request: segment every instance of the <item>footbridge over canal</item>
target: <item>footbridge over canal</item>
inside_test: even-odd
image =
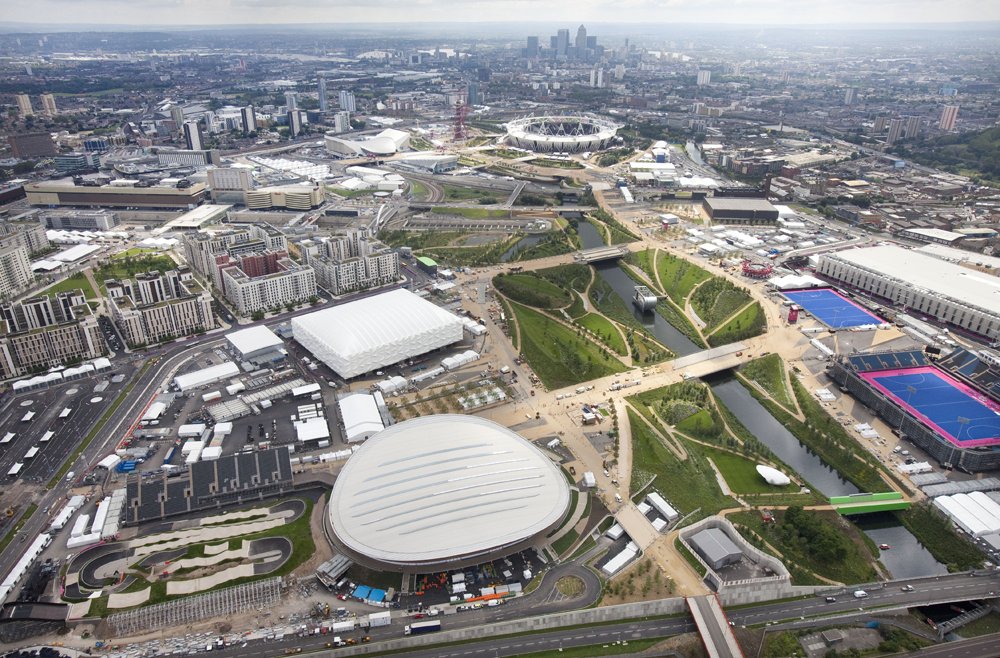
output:
[[[721,346],[704,350],[674,360],[670,363],[675,371],[681,371],[684,379],[698,378],[737,367],[743,362],[742,353],[749,348],[746,343],[736,342]]]
[[[618,244],[620,245],[603,246],[579,251],[574,255],[574,259],[580,262],[589,264],[609,260],[614,260],[626,256],[631,250],[628,244]]]

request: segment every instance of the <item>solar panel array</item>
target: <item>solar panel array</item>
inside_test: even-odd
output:
[[[157,520],[167,517],[278,494],[292,489],[292,471],[287,447],[281,447],[269,450],[222,457],[217,460],[197,462],[187,471],[175,476],[160,475],[155,477],[131,478],[127,485],[126,523],[134,524]]]

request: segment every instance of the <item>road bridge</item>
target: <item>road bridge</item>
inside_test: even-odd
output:
[[[673,360],[671,364],[674,371],[681,371],[685,379],[701,377],[739,366],[743,360],[740,355],[749,348],[745,342],[736,342],[722,346],[701,351]]]
[[[589,264],[602,261],[621,258],[629,253],[631,248],[626,244],[616,245],[593,248],[579,251],[574,256],[575,260]]]
[[[697,597],[687,597],[686,601],[704,645],[710,658],[742,658],[743,654],[720,604],[715,594]]]

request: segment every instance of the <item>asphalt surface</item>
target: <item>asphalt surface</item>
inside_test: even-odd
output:
[[[951,642],[933,646],[917,651],[905,654],[908,657],[933,658],[996,658],[1000,653],[1000,636],[994,634],[958,642]]]

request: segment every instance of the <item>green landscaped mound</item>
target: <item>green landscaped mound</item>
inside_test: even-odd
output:
[[[754,302],[745,307],[728,321],[707,336],[708,344],[713,347],[728,344],[760,335],[766,327],[767,321],[762,308],[758,302]]]
[[[574,320],[579,324],[589,330],[605,344],[618,354],[624,356],[629,353],[628,347],[625,342],[616,326],[611,322],[602,316],[595,313],[588,313]]]
[[[660,250],[657,256],[655,266],[665,293],[676,303],[682,306],[687,297],[696,286],[712,277],[710,273],[697,265],[686,260]]]
[[[569,292],[549,281],[533,273],[522,273],[520,274],[501,274],[494,277],[493,284],[497,291],[516,302],[537,308],[551,309],[569,306],[573,301]]]
[[[763,389],[766,394],[790,411],[796,410],[788,387],[784,367],[784,362],[778,354],[772,354],[745,363],[738,368],[738,374]]]
[[[578,335],[554,319],[520,304],[509,303],[520,332],[520,351],[546,387],[551,390],[625,371],[626,367],[618,360],[591,341]]]
[[[700,285],[691,297],[691,305],[697,315],[706,325],[704,332],[710,333],[723,324],[732,316],[753,301],[749,293],[744,289],[738,287],[728,280],[718,277],[713,277]]]

